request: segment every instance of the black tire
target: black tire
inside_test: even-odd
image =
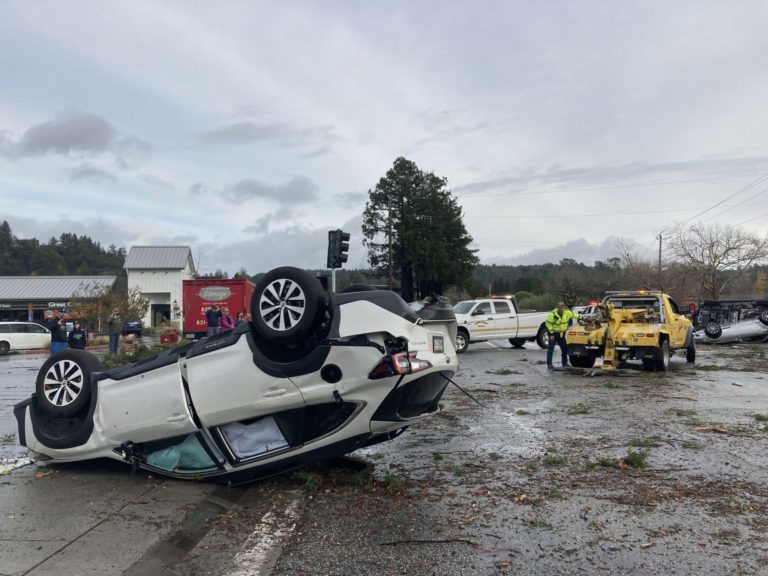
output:
[[[102,370],[101,364],[95,356],[86,351],[74,349],[65,349],[45,361],[38,373],[36,381],[36,393],[37,403],[44,412],[55,417],[68,417],[77,413],[87,404],[91,394],[91,375]]]
[[[687,363],[695,363],[696,353],[695,343],[692,338],[690,343],[686,350],[686,359]]]
[[[718,323],[713,321],[709,321],[705,326],[704,331],[706,336],[712,339],[718,339],[722,334],[722,329]]]
[[[10,346],[9,342],[5,341],[0,341],[0,355],[5,355],[9,353],[10,351]]]
[[[569,356],[569,361],[572,366],[582,368],[591,368],[594,366],[596,359],[595,355],[592,354],[588,354],[583,356]]]
[[[353,284],[338,292],[341,293],[346,293],[378,290],[376,287],[366,284]]]
[[[469,343],[469,338],[468,333],[463,330],[459,329],[457,332],[455,344],[456,349],[457,353],[464,353],[468,349]]]
[[[526,339],[520,338],[510,338],[509,341],[512,346],[516,348],[523,348],[526,341]]]
[[[256,334],[269,341],[282,344],[294,344],[302,341],[320,326],[322,319],[321,309],[322,305],[320,283],[306,271],[292,267],[280,267],[267,272],[255,286],[251,301],[252,326]]]
[[[759,321],[764,325],[768,325],[768,310],[764,310],[762,311],[761,311],[758,317]]]
[[[542,325],[539,329],[536,337],[536,341],[538,345],[541,349],[547,349],[549,345],[549,337],[547,329]]]
[[[654,360],[652,359],[642,359],[642,363],[644,371],[653,371],[654,369]]]
[[[670,358],[670,352],[669,341],[666,339],[662,341],[660,347],[654,351],[653,365],[656,370],[665,372],[668,370]]]

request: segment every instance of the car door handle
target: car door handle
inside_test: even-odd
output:
[[[278,388],[280,389],[274,389],[266,391],[263,393],[263,397],[274,397],[282,395],[286,393],[288,389],[282,388]]]
[[[166,422],[170,423],[184,421],[187,419],[187,415],[176,415],[178,416],[174,416],[167,418]]]
[[[486,320],[491,320],[494,318],[492,317],[487,317]]]

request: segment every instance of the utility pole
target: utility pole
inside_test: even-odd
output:
[[[662,246],[662,235],[660,232],[659,237],[659,245],[658,268],[658,278],[659,290],[663,292],[661,269]]]
[[[390,291],[393,289],[393,274],[392,251],[392,214],[391,201],[392,203],[391,194],[388,197],[388,287]]]

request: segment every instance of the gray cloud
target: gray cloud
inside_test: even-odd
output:
[[[338,201],[339,203],[347,206],[352,205],[357,205],[364,206],[368,198],[368,194],[364,192],[343,192],[334,195],[334,200]]]
[[[768,161],[768,156],[751,156],[747,157],[718,158],[662,163],[631,163],[618,166],[595,166],[575,168],[564,168],[556,166],[540,171],[531,171],[512,176],[500,176],[467,184],[453,188],[453,193],[462,193],[469,196],[495,191],[501,191],[512,194],[521,192],[532,185],[547,186],[555,186],[570,189],[604,187],[614,187],[618,188],[666,184],[678,184],[730,178],[736,175],[753,175],[756,171],[765,172]]]
[[[240,204],[255,199],[267,199],[286,204],[306,203],[316,201],[318,187],[308,178],[300,176],[294,178],[283,184],[273,185],[251,179],[245,179],[223,189],[220,193],[224,198],[235,204]]]
[[[511,257],[483,259],[483,263],[491,263],[507,265],[527,265],[547,263],[557,263],[564,258],[570,258],[578,262],[588,265],[593,265],[596,260],[604,261],[620,255],[618,246],[620,239],[615,236],[609,236],[601,244],[591,244],[583,238],[568,241],[560,245],[554,247],[535,249],[525,254]],[[625,243],[635,244],[634,240],[625,240]]]
[[[116,181],[117,179],[114,175],[102,169],[85,164],[71,170],[70,171],[70,180],[73,181],[89,180],[106,181]]]
[[[249,121],[242,121],[199,133],[199,137],[203,142],[217,144],[234,144],[239,145],[265,142],[285,146],[297,146],[312,145],[317,146],[318,142],[323,143],[322,150],[329,144],[340,139],[331,126],[323,126],[304,128],[297,128],[281,122],[260,123]]]
[[[203,271],[214,271],[217,267],[227,271],[231,274],[243,267],[251,274],[267,271],[275,267],[288,265],[312,269],[320,269],[325,267],[327,254],[328,228],[312,228],[305,226],[296,225],[280,230],[270,229],[254,235],[252,239],[227,245],[207,245],[201,246],[200,266]],[[365,250],[362,244],[362,215],[342,223],[341,228],[351,233],[349,260],[345,267],[350,269],[367,267]]]
[[[188,193],[192,198],[199,199],[215,191],[207,185],[202,182],[197,182],[188,188]]]
[[[139,177],[142,181],[151,186],[162,189],[167,190],[171,190],[174,188],[172,184],[154,175],[148,174],[141,174]]]
[[[117,162],[127,162],[126,158],[136,158],[147,154],[150,150],[149,144],[133,136],[121,137],[115,127],[103,118],[95,114],[75,111],[60,112],[53,120],[31,126],[15,140],[9,131],[0,132],[0,153],[6,156],[22,158],[52,154],[75,157],[87,157],[110,153],[117,155]]]

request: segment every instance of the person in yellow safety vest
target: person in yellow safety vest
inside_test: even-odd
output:
[[[547,369],[553,369],[553,355],[556,344],[560,346],[562,357],[562,367],[568,366],[567,360],[567,356],[565,334],[572,319],[578,319],[579,315],[566,308],[564,302],[559,302],[556,308],[550,312],[545,322],[545,326],[548,332],[549,340],[547,352]]]

